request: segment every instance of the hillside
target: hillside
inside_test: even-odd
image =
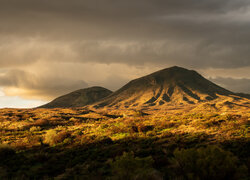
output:
[[[38,108],[62,108],[77,107],[81,107],[96,102],[112,93],[113,92],[109,90],[102,87],[91,87],[89,88],[77,90],[68,94],[61,96],[55,99],[49,103],[41,106]]]
[[[169,111],[153,111],[147,115],[120,110],[101,110],[91,111],[86,108],[31,109],[0,109],[1,118],[0,129],[0,179],[99,179],[122,180],[126,177],[139,177],[146,180],[181,179],[230,179],[234,180],[243,179],[249,179],[250,162],[249,164],[250,138],[249,134],[250,126],[250,107],[246,110],[229,111],[221,113],[217,111],[209,112],[200,111],[196,113],[181,110]]]
[[[111,95],[105,98],[100,102],[96,103],[94,107],[96,108],[105,107],[128,108],[145,107],[163,107],[171,105],[189,105],[208,102],[219,99],[232,101],[241,99],[241,97],[232,92],[221,87],[204,78],[200,74],[195,71],[179,67],[174,66],[169,68],[164,69],[143,77],[133,80]]]

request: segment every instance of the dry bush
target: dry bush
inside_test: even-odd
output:
[[[50,125],[50,122],[48,120],[44,119],[39,119],[37,120],[33,123],[31,124],[34,126],[45,126]]]
[[[24,139],[24,143],[25,142],[28,144],[26,146],[30,147],[34,146],[41,145],[42,140],[41,136],[36,136],[31,133],[30,133],[27,135],[26,136]]]
[[[70,137],[71,135],[71,133],[67,131],[62,131],[58,133],[54,140],[55,143],[59,143],[64,141],[65,139]]]

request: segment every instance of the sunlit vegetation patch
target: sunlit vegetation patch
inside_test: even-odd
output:
[[[184,113],[177,111],[173,113],[163,112],[123,111],[114,110],[108,111],[96,111],[85,109],[77,108],[75,109],[40,109],[28,110],[6,109],[0,111],[0,179],[44,179],[48,178],[61,179],[245,179],[249,176],[250,160],[249,156],[250,148],[249,138],[250,114],[246,112],[230,112],[218,113],[204,112],[194,113],[188,112]]]

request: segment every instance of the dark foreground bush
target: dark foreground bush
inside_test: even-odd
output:
[[[232,153],[224,150],[216,146],[207,146],[209,147],[194,149],[196,148],[186,149],[182,149],[180,150],[176,149],[173,154],[175,156],[169,160],[171,164],[169,173],[172,173],[172,178],[185,179],[196,179],[209,180],[214,179],[212,180],[242,179],[247,179],[247,170],[246,166],[239,166],[239,160]]]
[[[7,170],[5,168],[0,166],[0,179],[7,179],[7,174],[8,176]]]
[[[8,158],[9,158],[14,155],[15,155],[15,150],[11,147],[7,145],[1,145],[0,143],[0,160],[1,162],[7,159]]]
[[[147,157],[143,158],[135,157],[134,156],[133,152],[129,153],[124,152],[122,156],[114,158],[116,159],[110,163],[112,172],[112,177],[109,179],[126,180],[158,180],[162,179],[162,178],[159,172],[152,167],[154,161],[153,161],[152,157]]]

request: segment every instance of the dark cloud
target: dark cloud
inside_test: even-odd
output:
[[[128,64],[141,64],[148,62],[160,64],[173,63],[184,66],[191,64],[196,67],[222,67],[226,68],[250,66],[250,52],[249,48],[250,40],[250,15],[249,11],[250,5],[249,1],[245,0],[240,0],[236,1],[232,0],[212,0],[208,1],[204,0],[194,0],[188,1],[158,0],[154,1],[148,0],[137,0],[133,1],[111,0],[98,1],[88,0],[81,1],[77,0],[69,1],[63,0],[57,1],[39,0],[35,1],[31,0],[10,0],[1,3],[0,12],[1,27],[0,31],[0,35],[11,37],[13,42],[20,38],[24,46],[32,40],[34,47],[29,49],[23,49],[33,53],[29,56],[13,57],[11,61],[21,61],[26,62],[30,59],[39,59],[39,55],[35,48],[45,41],[45,42],[53,44],[59,49],[62,44],[67,44],[69,49],[73,51],[77,57],[68,58],[68,61],[76,60],[83,62],[92,62],[105,63],[118,62]],[[61,60],[60,52],[57,57],[51,56],[44,59]],[[46,47],[43,51],[49,51]],[[2,48],[6,48],[3,43]]]
[[[218,77],[214,78],[210,78],[210,80],[234,92],[241,93],[246,93],[250,94],[250,79],[243,78],[243,79],[226,78],[221,77]]]
[[[60,89],[71,89],[81,87],[77,83],[88,83],[89,75],[79,68],[86,66],[91,69],[97,66],[85,65],[91,63],[102,66],[104,68],[108,65],[117,64],[138,68],[142,66],[146,67],[155,66],[164,68],[168,66],[176,65],[196,69],[217,69],[250,68],[250,2],[246,0],[191,0],[187,1],[179,0],[104,0],[100,1],[94,0],[10,0],[6,1],[0,0],[0,71],[5,70],[5,75],[1,77],[0,86],[4,86],[7,93],[8,83],[17,88],[30,89],[36,89],[33,94],[49,94],[58,95]],[[105,74],[106,79],[93,80],[93,84],[98,82],[102,85],[114,89],[131,78],[122,76],[121,74],[115,75],[116,69],[108,69],[110,75]],[[35,70],[35,80],[32,81],[23,77]],[[104,69],[98,69],[103,72],[97,72],[91,76],[97,78],[103,76]],[[62,74],[59,78],[57,64],[68,74]],[[67,69],[74,67],[71,65],[76,63],[78,67],[71,71]],[[17,84],[17,75],[24,78]],[[49,76],[41,72],[46,68]],[[40,64],[46,65],[40,69]],[[16,72],[16,68],[23,72]],[[126,67],[127,73],[131,73]],[[107,80],[112,79],[113,83]]]
[[[56,1],[10,0],[1,3],[0,12],[1,26],[0,35],[11,37],[13,42],[21,38],[24,46],[31,41],[33,42],[33,48],[22,50],[30,52],[30,56],[12,57],[11,61],[18,62],[22,61],[27,63],[31,59],[36,60],[40,57],[35,48],[45,41],[55,45],[58,51],[65,50],[59,46],[66,43],[69,49],[78,57],[69,57],[68,61],[76,60],[82,62],[115,63],[135,64],[140,65],[146,62],[160,64],[172,63],[185,66],[192,64],[196,67],[225,67],[223,68],[250,66],[250,52],[249,48],[250,40],[250,16],[249,9],[250,5],[249,1],[245,0],[233,1],[235,0],[207,0],[203,1],[197,0],[186,1],[158,0],[154,1],[146,0],[125,1],[119,0],[111,0],[99,1],[87,0],[81,1],[77,0],[69,1],[64,0]],[[54,61],[62,59],[59,52],[57,56],[51,55],[45,59]],[[2,48],[5,49],[5,44],[2,43]],[[4,52],[1,59],[5,59]],[[50,50],[45,48],[44,52]],[[13,47],[10,43],[10,48]]]

